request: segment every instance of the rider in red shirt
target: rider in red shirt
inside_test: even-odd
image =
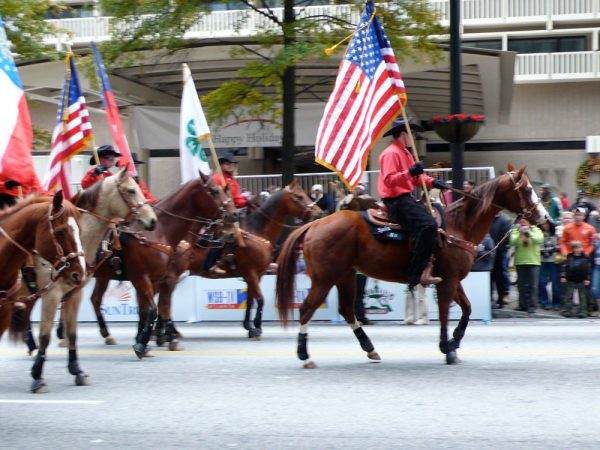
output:
[[[123,156],[115,150],[112,145],[103,145],[98,148],[97,152],[100,164],[89,170],[81,181],[81,185],[83,189],[86,189],[94,184],[101,179],[106,178],[113,174],[108,170],[116,165],[115,157]],[[95,165],[95,159],[93,155],[90,159],[90,165]]]
[[[228,184],[230,184],[230,194],[237,208],[242,208],[250,206],[248,200],[242,196],[240,187],[237,181],[235,180],[234,175],[238,161],[232,155],[226,155],[219,158],[218,161],[221,167],[223,178],[216,173],[213,177],[219,186],[223,188]]]
[[[379,158],[380,172],[378,183],[379,194],[387,208],[389,217],[407,230],[415,241],[414,250],[409,266],[409,290],[420,283],[424,286],[441,282],[441,278],[431,276],[431,257],[434,251],[437,232],[437,224],[432,215],[415,200],[411,194],[415,188],[422,185],[421,176],[425,181],[427,188],[448,189],[443,181],[424,175],[423,162],[416,162],[409,148],[410,140],[404,121],[401,117],[393,123],[392,127],[384,136],[392,135],[394,140],[382,153]],[[422,132],[423,128],[409,121],[409,125],[414,132]]]

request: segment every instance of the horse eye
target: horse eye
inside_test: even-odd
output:
[[[65,232],[63,231],[55,231],[55,237],[60,238],[64,238],[65,236]]]
[[[135,193],[135,189],[131,188],[129,190],[128,188],[128,193],[131,195],[135,195],[136,191]]]

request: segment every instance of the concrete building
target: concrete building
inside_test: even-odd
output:
[[[464,113],[487,115],[487,123],[473,140],[466,145],[465,166],[493,166],[499,174],[510,160],[516,166],[527,165],[531,179],[551,183],[574,198],[576,171],[581,164],[600,149],[600,63],[599,58],[600,0],[462,0],[463,77]],[[269,25],[252,16],[241,29],[234,26],[241,14],[248,14],[232,1],[228,6],[215,1],[215,10],[197,23],[185,36],[196,44],[192,48],[167,56],[152,52],[145,53],[143,64],[113,69],[111,79],[132,147],[149,160],[146,174],[153,191],[161,195],[177,186],[179,169],[177,156],[178,110],[181,88],[180,62],[189,62],[200,96],[210,91],[223,81],[235,77],[237,69],[247,61],[228,57],[229,48],[240,41],[251,44],[253,33]],[[247,174],[276,172],[280,132],[277,127],[230,123],[213,131],[217,148],[238,152],[242,160],[239,172]],[[418,120],[449,113],[448,62],[431,65],[406,61],[401,66],[409,98],[409,113]],[[35,125],[49,130],[53,128],[64,67],[59,61],[21,66],[20,72],[31,100],[36,100],[31,108]],[[70,1],[73,9],[64,13],[75,17],[50,19],[58,27],[69,31],[69,36],[49,37],[48,43],[60,46],[69,41],[74,49],[86,49],[91,41],[110,39],[109,28],[111,19],[102,15],[95,1]],[[331,88],[330,84],[299,98],[296,129],[299,170],[314,171],[312,152],[317,126]],[[98,144],[111,141],[101,110],[101,101],[88,79],[81,82],[86,92]],[[326,63],[300,65],[299,76],[307,86],[316,77],[335,79],[340,57],[332,57]],[[424,153],[427,164],[451,159],[447,145],[430,131]],[[346,6],[322,1],[308,12],[349,12]],[[430,0],[433,9],[439,11],[443,25],[448,25],[449,0]],[[380,142],[371,155],[371,169],[377,169],[377,156],[387,142]],[[227,38],[230,45],[219,43],[221,38]],[[440,36],[441,43],[447,42],[447,36]],[[358,14],[353,14],[352,20],[358,23]]]

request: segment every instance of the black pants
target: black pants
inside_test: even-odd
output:
[[[8,207],[15,205],[16,201],[16,197],[13,196],[8,194],[2,193],[0,193],[0,209]]]
[[[435,248],[435,242],[437,234],[437,224],[432,215],[409,194],[405,194],[398,197],[382,199],[387,208],[389,217],[400,224],[410,235],[415,240],[414,251],[409,266],[409,271],[408,276],[410,284],[415,285],[419,282],[421,274],[428,262]]]

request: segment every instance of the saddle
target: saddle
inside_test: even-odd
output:
[[[379,204],[380,209],[367,209],[367,218],[374,224],[378,226],[388,227],[393,230],[404,230],[401,225],[389,218],[387,208],[384,204]],[[433,204],[434,208],[432,214],[436,221],[439,228],[445,229],[445,224],[443,218],[443,212],[442,207],[438,208],[438,205]]]

